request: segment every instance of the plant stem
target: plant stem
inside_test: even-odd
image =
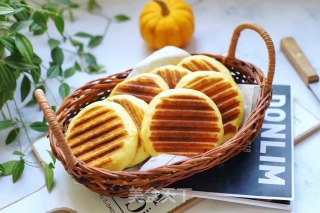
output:
[[[28,133],[27,128],[22,118],[20,111],[16,102],[15,98],[13,98],[14,103],[18,113],[19,118],[22,124],[28,140],[30,144],[32,143]]]
[[[45,79],[41,78],[41,79],[45,85],[48,91],[53,98],[57,106],[58,104],[59,106],[59,102],[58,102],[53,94],[53,93],[50,88],[46,83]]]
[[[13,116],[12,115],[9,107],[7,102],[5,103],[6,105],[6,107],[8,111],[10,119],[13,120]],[[19,151],[22,152],[22,147],[20,139],[18,138],[19,147]],[[16,126],[15,127],[15,133],[17,134],[18,133],[16,129]],[[15,126],[16,124],[17,123],[14,124]]]
[[[6,119],[7,121],[7,118],[5,114],[1,108],[1,113],[5,121]]]
[[[65,51],[73,54],[77,55],[79,54],[75,51],[69,50],[64,48],[60,48]]]

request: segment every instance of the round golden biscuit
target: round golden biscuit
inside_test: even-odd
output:
[[[146,102],[133,96],[129,95],[116,95],[106,99],[105,101],[111,101],[120,104],[128,113],[134,122],[137,128],[138,132],[138,144],[136,153],[134,157],[127,167],[131,167],[144,161],[149,155],[145,150],[142,143],[141,134],[141,129],[142,121],[148,105]]]
[[[122,170],[127,167],[134,157],[137,148],[138,136],[138,131],[133,121],[130,116],[122,106],[116,103],[112,102],[98,101],[87,106],[72,119],[67,131],[66,141],[75,157],[79,160],[93,167],[97,167],[112,170]]]
[[[233,80],[233,79],[229,70],[220,62],[215,59],[208,56],[202,55],[194,55],[185,58],[179,62],[178,66],[185,68],[193,72],[198,71],[212,71],[224,73],[226,75],[231,79]]]
[[[155,156],[162,153],[186,156],[191,157],[207,151],[221,144],[224,135],[221,115],[217,107],[211,99],[199,91],[187,89],[172,89],[163,92],[156,96],[151,102],[148,107],[142,123],[142,127],[141,132],[145,149],[150,155]]]
[[[180,67],[172,65],[166,65],[153,70],[153,71],[150,72],[158,75],[162,77],[168,85],[170,89],[174,89],[176,85],[180,80],[182,77],[192,72],[182,67]]]
[[[185,88],[197,90],[207,95],[216,104],[219,109],[221,114],[224,127],[224,142],[230,138],[237,132],[243,118],[244,110],[244,101],[242,93],[236,83],[221,73],[209,71],[198,71],[190,74],[182,78],[176,87],[177,88]]]
[[[150,73],[144,73],[139,75],[138,75],[130,79],[125,80],[117,85],[112,91],[110,95],[110,97],[116,95],[125,94],[134,96],[143,100],[148,103],[153,99],[153,97],[165,90],[168,90],[169,88],[165,81],[158,75]]]

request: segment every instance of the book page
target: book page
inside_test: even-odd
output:
[[[293,105],[294,127],[294,136],[295,138],[303,134],[314,127],[320,123],[320,117],[319,117],[309,110],[307,106],[303,105],[303,103],[297,99],[294,99],[293,101]]]

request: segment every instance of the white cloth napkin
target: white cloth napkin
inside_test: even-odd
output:
[[[133,68],[132,72],[129,74],[128,79],[142,73],[151,72],[152,70],[161,66],[168,65],[175,65],[179,63],[182,59],[191,55],[187,52],[179,48],[171,46],[167,46],[155,52],[142,61],[137,65]]]

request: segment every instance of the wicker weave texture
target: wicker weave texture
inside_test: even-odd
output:
[[[73,176],[76,181],[84,185],[91,190],[106,196],[117,197],[127,197],[133,189],[138,189],[144,191],[152,187],[158,189],[162,188],[176,181],[211,168],[224,162],[241,152],[255,139],[261,128],[266,110],[270,103],[272,96],[272,84],[275,67],[275,52],[272,40],[266,31],[262,28],[254,24],[244,23],[238,26],[234,31],[227,56],[204,54],[220,61],[230,70],[233,77],[237,83],[256,84],[260,85],[260,92],[256,106],[243,126],[233,137],[220,146],[200,155],[194,157],[190,159],[170,165],[142,172],[108,171],[104,169],[96,168],[91,167],[76,159],[67,145],[63,135],[65,133],[72,118],[87,105],[93,102],[105,99],[116,85],[124,80],[130,72],[130,70],[92,81],[77,89],[65,99],[56,113],[52,111],[50,105],[47,101],[44,94],[41,90],[36,90],[35,95],[48,121],[50,127],[49,132],[49,137],[52,150],[54,154],[62,163],[69,174]],[[235,58],[235,53],[238,40],[242,31],[248,29],[252,30],[258,33],[264,41],[268,50],[268,54],[269,60],[267,77],[264,77],[263,72],[253,64]]]

